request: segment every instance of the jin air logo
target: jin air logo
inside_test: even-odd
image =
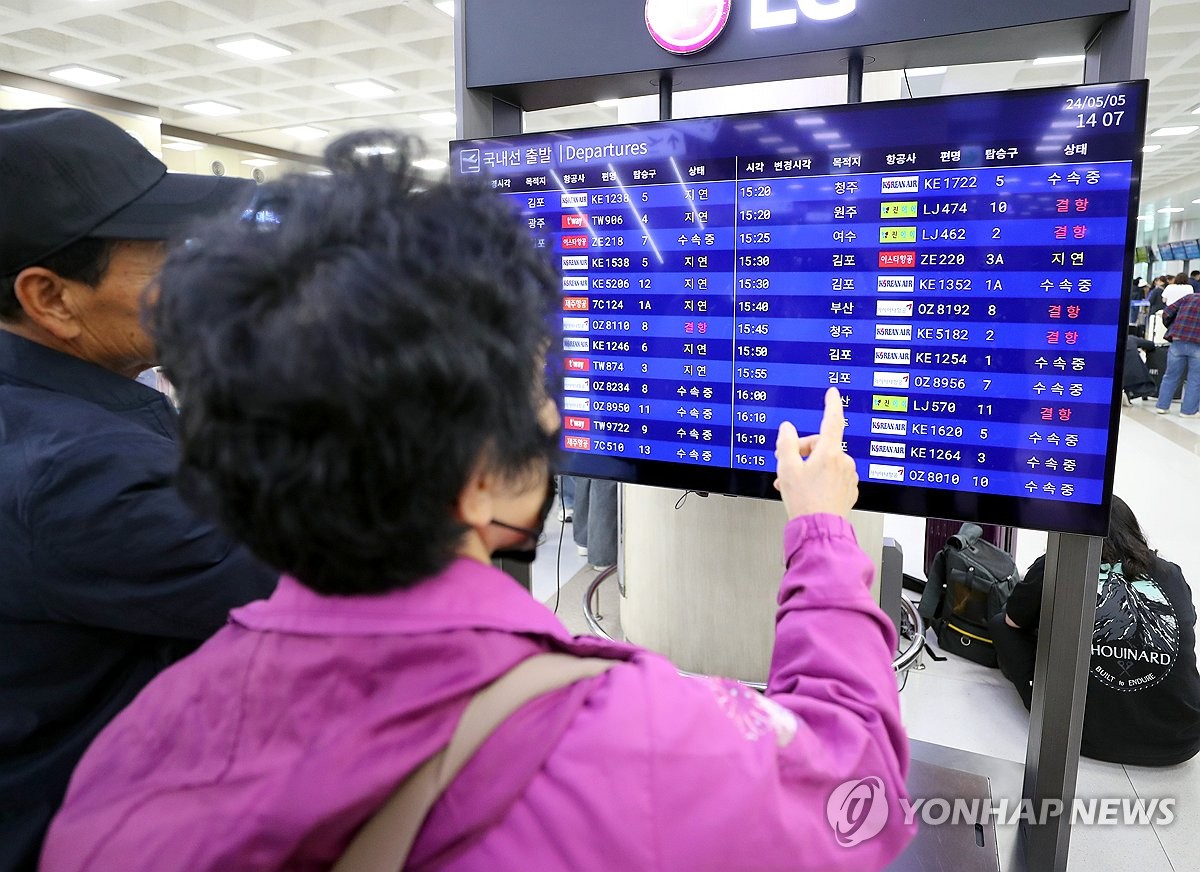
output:
[[[1137,691],[1157,685],[1169,674],[1177,657],[1179,648],[1179,624],[1173,606],[1155,581],[1144,576],[1131,580],[1125,577],[1120,563],[1112,567],[1102,566],[1093,638],[1091,665],[1092,676],[1107,687],[1124,692]]]
[[[730,15],[732,0],[646,0],[645,19],[648,31],[657,44],[668,52],[681,55],[699,52],[712,43],[723,31]]]

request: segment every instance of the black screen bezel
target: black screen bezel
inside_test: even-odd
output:
[[[1111,326],[1114,364],[1102,502],[1098,504],[1077,503],[909,485],[898,486],[861,480],[857,510],[923,517],[955,518],[1029,529],[1100,536],[1108,533],[1109,518],[1121,409],[1122,375],[1127,325],[1122,321]],[[639,460],[565,451],[561,455],[561,473],[641,485],[778,500],[773,473],[690,465],[657,460]],[[1114,86],[1136,89],[1138,97],[1136,128],[1144,137],[1149,81],[1143,80],[940,96],[725,115],[706,116],[713,121],[731,117],[748,120],[817,112],[853,112],[920,102],[925,105],[969,101],[977,97],[1039,93],[1079,96]],[[1131,157],[1130,193],[1123,276],[1133,276],[1143,159],[1140,147]],[[510,147],[530,138],[545,138],[546,132],[483,139],[457,140],[451,143],[451,156],[456,148],[496,142]],[[556,137],[583,136],[610,129],[635,127],[643,129],[675,123],[671,120],[558,131]],[[1123,279],[1119,313],[1129,312],[1131,292],[1130,282]]]

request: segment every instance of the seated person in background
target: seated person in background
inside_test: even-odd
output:
[[[120,127],[88,112],[72,109],[0,110],[0,871],[33,869],[44,832],[67,787],[70,773],[91,740],[161,669],[190,651],[225,623],[229,609],[271,593],[277,576],[183,504],[172,482],[178,460],[175,409],[161,393],[136,382],[136,376],[157,362],[155,347],[141,324],[139,301],[166,256],[164,240],[190,220],[249,200],[252,182],[166,172],[166,167]]]
[[[1136,328],[1129,326],[1126,342],[1122,389],[1128,400],[1149,398],[1155,395],[1155,386],[1145,359],[1141,356],[1143,351],[1149,352],[1157,348],[1154,342],[1139,338],[1135,333]]]
[[[326,152],[332,178],[295,176],[264,186],[243,221],[201,227],[166,264],[155,324],[166,370],[182,400],[182,487],[268,562],[287,571],[271,599],[234,611],[230,624],[195,654],[162,675],[92,744],[47,838],[43,869],[148,872],[329,868],[362,826],[414,770],[446,744],[473,695],[529,658],[550,651],[617,662],[610,670],[522,705],[484,744],[433,807],[407,857],[410,867],[501,870],[874,870],[883,868],[913,836],[900,807],[909,760],[892,666],[896,630],[868,593],[873,569],[845,517],[858,496],[853,461],[842,452],[843,406],[831,389],[820,434],[801,438],[785,423],[778,434],[778,484],[790,519],[769,689],[762,697],[731,681],[682,678],[666,659],[628,645],[568,634],[553,614],[489,562],[499,550],[534,548],[546,515],[560,420],[544,386],[543,357],[560,303],[559,278],[511,211],[486,186],[450,180],[415,189],[406,139],[375,130],[342,138]],[[825,816],[832,790],[861,778],[887,811],[835,831]]]
[[[1197,672],[1195,625],[1197,617],[1189,587],[1177,565],[1164,560],[1150,549],[1135,517],[1125,501],[1113,495],[1109,533],[1103,544],[1081,749],[1082,755],[1109,762],[1145,766],[1165,766],[1184,762],[1200,752],[1200,676]],[[1005,611],[990,623],[1001,671],[1015,686],[1026,708],[1030,708],[1045,560],[1042,556],[1032,565],[1010,597]]]

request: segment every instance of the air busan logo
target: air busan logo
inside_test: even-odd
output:
[[[730,15],[732,0],[646,0],[645,19],[648,31],[657,44],[668,52],[679,54],[691,54],[702,50],[712,43],[723,31]]]

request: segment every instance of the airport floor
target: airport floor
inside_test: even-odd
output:
[[[1200,603],[1200,539],[1197,535],[1200,501],[1200,418],[1180,418],[1178,401],[1167,416],[1155,415],[1153,405],[1138,401],[1123,409],[1114,489],[1135,511],[1151,544],[1164,557],[1180,565]],[[1080,759],[1077,795],[1084,798],[1175,798],[1175,821],[1167,826],[1077,826],[1072,830],[1069,872],[1102,872],[1135,869],[1139,872],[1197,872],[1200,868],[1200,757],[1179,766],[1160,769],[1118,765]],[[1029,717],[1016,694],[999,672],[952,656],[941,662],[925,659],[923,670],[911,672],[899,698],[910,738],[1018,763],[1025,759]],[[595,574],[575,548],[570,529],[551,517],[534,569],[534,595],[552,606],[561,581],[558,614],[574,632],[585,632],[581,596]],[[920,576],[924,520],[887,516],[884,535],[896,538],[904,546],[906,571]],[[1022,571],[1045,550],[1046,534],[1022,530],[1017,535],[1017,561]],[[613,583],[602,587],[601,610],[606,628],[619,630],[619,600]]]

